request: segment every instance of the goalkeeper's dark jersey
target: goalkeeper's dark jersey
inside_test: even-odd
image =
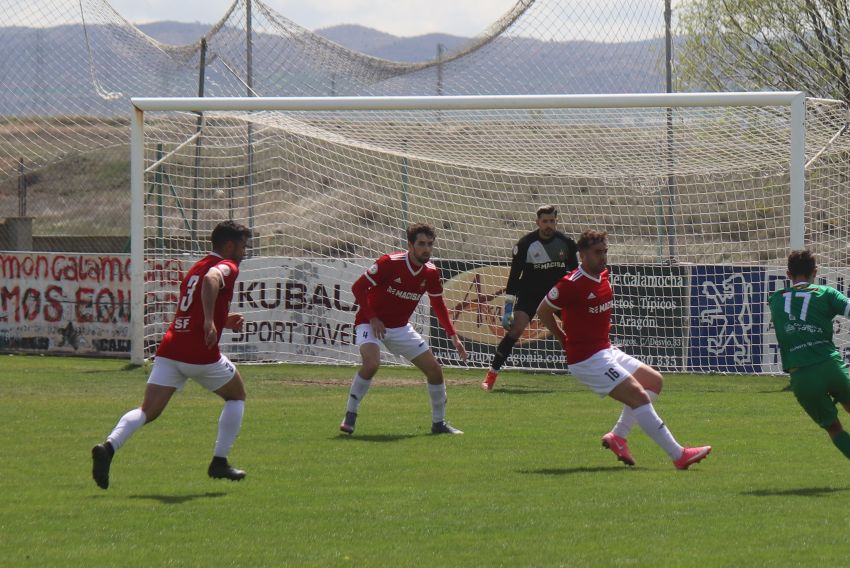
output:
[[[541,239],[537,229],[521,238],[513,248],[513,257],[506,292],[519,298],[536,299],[538,303],[561,278],[578,267],[576,242],[562,233],[556,231],[552,238],[547,240]]]

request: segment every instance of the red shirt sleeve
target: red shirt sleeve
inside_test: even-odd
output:
[[[456,332],[451,321],[445,301],[441,295],[436,295],[432,296],[429,296],[431,306],[439,322],[449,337],[456,335]]]
[[[389,273],[389,268],[388,264],[390,261],[389,255],[383,255],[364,272],[363,277],[367,279],[371,286],[377,286],[385,283]]]
[[[443,292],[440,270],[435,267],[431,270],[429,270],[426,287],[426,292],[431,296],[441,296]]]
[[[553,308],[559,311],[563,310],[569,304],[570,286],[570,281],[565,277],[558,281],[554,287],[548,292],[544,300],[548,304]]]
[[[431,307],[440,324],[446,332],[449,337],[454,336],[456,332],[451,321],[448,310],[442,295],[443,291],[442,283],[439,270],[435,268],[434,270],[429,272],[426,291],[428,292]]]
[[[352,291],[355,298],[356,302],[360,307],[360,312],[363,318],[367,321],[375,317],[374,307],[370,305],[369,294],[369,289],[384,282],[388,271],[386,265],[389,260],[389,255],[384,255],[374,263],[356,280],[352,286]]]
[[[360,306],[360,310],[363,318],[368,321],[375,316],[375,312],[369,301],[369,290],[372,286],[372,283],[367,279],[367,275],[363,274],[356,280],[352,286],[352,290],[356,303]]]
[[[228,289],[232,290],[239,273],[239,268],[232,260],[223,260],[216,265],[216,267],[220,272],[223,278],[223,282],[222,289]]]

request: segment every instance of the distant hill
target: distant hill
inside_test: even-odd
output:
[[[349,49],[377,57],[396,61],[411,62],[427,61],[436,58],[437,44],[443,44],[446,50],[453,50],[468,42],[471,38],[435,33],[412,37],[400,37],[361,25],[345,24],[315,30],[314,33]],[[199,40],[210,28],[208,24],[162,21],[138,25],[141,31],[160,42],[173,45],[181,45],[193,43]]]
[[[315,30],[315,33],[334,42],[354,50],[373,55],[400,40],[397,36],[359,25],[346,24]]]
[[[188,23],[169,21],[156,22],[138,25],[137,27],[147,35],[162,43],[173,45],[182,45],[194,43],[200,40],[211,28],[210,24],[194,23]]]
[[[588,85],[600,84],[598,76],[617,77],[623,82],[620,92],[653,92],[663,90],[664,85],[661,67],[662,39],[656,39],[615,44],[582,41],[556,42],[514,37],[509,41],[523,44],[522,51],[530,55],[523,66],[530,69],[538,68],[542,74],[547,69],[567,69],[581,67],[577,80]],[[435,33],[412,37],[400,37],[361,25],[345,24],[314,30],[316,34],[354,51],[393,61],[408,62],[421,62],[435,59],[438,44],[443,44],[449,52],[461,47],[473,38]],[[195,42],[209,29],[208,25],[196,23],[157,22],[138,26],[147,34],[163,43],[184,44]],[[593,92],[593,89],[577,86],[568,92]],[[660,54],[657,58],[647,58],[652,47]],[[505,57],[507,65],[514,64],[515,54]],[[494,47],[499,50],[500,40],[495,40]]]
[[[0,116],[55,114],[57,96],[72,114],[125,115],[127,96],[185,96],[196,91],[194,73],[185,73],[167,61],[163,53],[142,39],[129,34],[125,45],[122,36],[104,26],[67,25],[47,28],[0,27],[0,79],[8,88],[0,90]],[[625,43],[557,42],[512,36],[494,39],[487,47],[442,70],[442,94],[471,94],[470,85],[480,86],[482,94],[581,93],[608,92],[657,92],[663,90],[663,40],[657,39]],[[376,66],[376,75],[335,76],[335,91],[320,92],[331,84],[321,60],[297,58],[283,62],[278,51],[267,49],[281,41],[296,42],[292,53],[297,53],[299,38],[284,39],[256,34],[254,58],[255,86],[263,94],[298,96],[363,92],[381,72]],[[316,30],[318,34],[353,51],[400,63],[434,61],[439,43],[452,53],[472,39],[439,33],[405,38],[357,25],[342,25]],[[179,46],[196,43],[210,28],[208,24],[165,21],[139,25],[142,32],[164,44]],[[436,94],[436,69],[380,84],[387,93]],[[209,91],[212,95],[243,90],[239,82],[219,68],[208,71]],[[230,43],[242,41],[238,30],[222,31]],[[359,72],[368,73],[373,71],[366,62]],[[87,38],[99,48],[88,51]],[[108,98],[114,90],[124,98]],[[229,64],[239,66],[239,61],[231,60]],[[265,69],[266,83],[261,77]]]
[[[358,25],[340,25],[316,30],[315,33],[350,49],[381,58],[405,62],[417,62],[430,60],[436,57],[438,44],[443,44],[446,50],[451,51],[469,42],[471,38],[435,33],[412,37],[399,37],[366,27]]]
[[[599,93],[598,86],[616,84],[616,89],[609,92],[659,92],[664,90],[663,59],[663,38],[621,43],[604,43],[584,41],[557,42],[512,36],[508,41],[497,37],[489,47],[489,57],[475,61],[484,73],[515,76],[518,82],[504,81],[502,94],[527,93],[522,77],[529,71],[538,73],[541,78],[551,74],[551,70],[559,70],[563,76],[570,76],[569,85],[564,87],[564,93]],[[398,37],[360,25],[341,25],[315,30],[315,33],[350,49],[392,61],[411,62],[429,61],[435,59],[438,42],[449,52],[456,50],[473,39],[445,34],[429,34],[413,37]],[[521,62],[517,53],[527,54]],[[511,73],[512,69],[520,70],[524,72]]]

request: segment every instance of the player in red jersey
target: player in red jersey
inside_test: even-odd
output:
[[[191,378],[207,389],[217,394],[225,401],[219,422],[213,458],[208,468],[209,477],[240,480],[246,476],[244,471],[233,468],[227,461],[227,456],[240,430],[244,411],[245,389],[241,376],[232,363],[219,350],[218,343],[224,327],[239,332],[245,322],[242,315],[229,312],[234,286],[251,234],[249,229],[232,221],[224,221],[216,226],[211,235],[213,252],[194,264],[182,280],[176,314],[157,351],[141,406],[123,415],[104,443],[96,445],[92,450],[94,481],[103,489],[108,488],[112,456],[137,429],[157,418],[165,408],[175,391],[182,389],[187,379]]]
[[[442,286],[439,269],[429,261],[435,240],[435,230],[431,225],[415,224],[407,229],[408,250],[382,256],[353,284],[352,289],[359,308],[355,318],[356,343],[360,349],[362,364],[353,378],[345,416],[339,430],[349,434],[353,433],[358,410],[380,365],[380,350],[382,345],[389,351],[410,361],[425,374],[432,405],[432,433],[463,434],[445,421],[446,390],[441,367],[425,341],[408,321],[424,293],[428,294],[432,309],[462,360],[466,360],[466,351],[455,332],[442,296]]]
[[[607,395],[624,404],[621,415],[613,430],[601,438],[603,446],[612,450],[619,460],[629,465],[635,465],[626,440],[635,422],[670,456],[676,468],[685,469],[705,458],[711,450],[710,446],[687,448],[680,446],[656,412],[652,403],[661,391],[663,381],[662,376],[657,370],[624,353],[610,343],[611,316],[613,304],[613,292],[609,282],[607,264],[607,232],[588,230],[583,232],[578,242],[578,248],[581,261],[579,267],[563,278],[553,287],[539,306],[538,315],[541,321],[561,342],[566,352],[569,369],[579,380],[601,396]],[[555,317],[556,311],[561,313],[563,329]]]

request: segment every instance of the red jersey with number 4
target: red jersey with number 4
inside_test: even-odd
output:
[[[220,339],[226,322],[234,290],[234,285],[239,273],[238,267],[233,261],[225,259],[214,253],[212,253],[193,265],[183,279],[181,283],[177,310],[174,318],[157,350],[156,355],[190,364],[206,364],[218,362],[220,355],[218,342],[210,349],[205,344],[203,328],[204,322],[204,315],[201,295],[203,280],[210,268],[217,267],[223,278],[223,283],[217,296],[214,311],[214,322]]]
[[[590,357],[599,351],[610,347],[610,333],[613,302],[613,291],[609,282],[609,270],[605,270],[597,277],[586,273],[581,266],[563,278],[550,290],[545,299],[550,306],[561,311],[564,332],[567,338],[566,347],[567,363],[577,363]]]
[[[405,327],[424,293],[428,293],[430,297],[438,297],[442,295],[442,286],[439,269],[433,264],[428,262],[416,269],[411,265],[407,252],[399,252],[381,256],[364,274],[361,278],[365,278],[371,286],[368,291],[368,302],[360,306],[355,318],[355,325],[368,323],[373,316],[379,318],[387,328]]]

